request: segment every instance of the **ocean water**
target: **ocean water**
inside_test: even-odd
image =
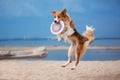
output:
[[[63,40],[60,42],[57,41],[57,39],[26,39],[28,40],[24,39],[10,39],[6,40],[0,40],[0,46],[66,46],[70,45],[69,43],[65,43]],[[113,60],[120,60],[120,50],[95,50],[97,49],[93,50],[93,49],[91,50],[87,50],[86,53],[82,59],[84,61],[98,61]],[[48,52],[48,56],[45,56],[47,57],[40,59],[42,58],[33,58],[21,59],[24,60],[30,60],[28,61],[33,60],[62,60],[67,61],[67,50],[49,50]],[[112,47],[116,46],[120,46],[120,39],[97,39],[90,45],[93,46],[114,46]],[[75,60],[75,57],[73,57],[73,60]]]
[[[70,43],[65,43],[63,40],[60,42],[57,41],[57,39],[49,39],[45,38],[47,39],[10,39],[0,40],[0,46],[68,46],[69,44]],[[90,45],[93,46],[120,46],[120,39],[98,39],[94,40],[94,42]]]
[[[83,61],[111,61],[120,60],[120,50],[87,50],[85,54],[81,59]],[[47,60],[51,61],[49,60],[54,61],[67,61],[68,57],[67,56],[67,52],[69,51],[65,50],[50,50],[49,52],[48,50],[48,55],[44,58],[33,58],[21,59],[24,60],[30,60],[28,61],[35,60]],[[75,61],[75,56],[73,56],[73,61]]]
[[[110,61],[115,60],[120,60],[120,50],[87,50],[85,54],[81,60],[84,61],[103,61],[112,60]],[[45,58],[42,59],[47,60],[67,60],[68,59],[67,54],[67,50],[61,50],[63,51],[59,50],[61,51],[57,50],[59,51],[49,51],[48,56]],[[75,60],[75,56],[73,56],[73,60]]]

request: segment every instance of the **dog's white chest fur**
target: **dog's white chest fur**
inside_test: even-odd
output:
[[[65,23],[65,28],[66,26],[67,30],[64,34],[60,35],[57,36],[58,40],[59,42],[63,36],[65,42],[68,42],[66,41],[70,42],[69,41],[68,36],[72,35],[74,32],[74,31],[70,26],[70,22],[66,22],[68,23]]]
[[[67,28],[67,32],[66,30],[65,35],[67,35],[68,36],[73,34],[74,32],[74,31],[70,26],[70,22],[66,22],[68,23],[65,23],[65,27]]]

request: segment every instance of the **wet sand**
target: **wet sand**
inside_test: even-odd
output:
[[[66,62],[64,61],[56,61],[38,60],[31,61],[25,60],[18,60],[15,59],[11,60],[0,60],[0,80],[120,80],[120,60],[114,61],[81,61],[75,70],[71,70],[72,65],[73,67],[74,62],[69,65],[66,67],[64,68],[60,66],[64,63]],[[0,47],[0,50],[11,50],[20,49],[20,50],[36,48],[34,47],[4,47]],[[49,49],[50,51],[52,47],[50,47]],[[58,49],[60,49],[59,47]]]

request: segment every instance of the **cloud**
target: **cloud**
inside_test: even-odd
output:
[[[21,16],[31,16],[29,15],[41,16],[41,12],[40,11],[35,5],[35,4],[29,2],[31,1],[24,0],[0,0],[0,13],[1,11],[0,16],[18,16],[16,17]]]

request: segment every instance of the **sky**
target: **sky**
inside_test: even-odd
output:
[[[54,36],[50,31],[50,26],[53,21],[53,16],[51,12],[53,10],[59,11],[65,8],[66,8],[69,14],[74,21],[75,22],[75,26],[78,31],[78,32],[82,34],[85,30],[85,26],[88,25],[95,27],[95,37],[98,38],[120,38],[120,0],[0,0],[0,39],[17,38],[25,38],[23,37],[29,38],[50,37]]]

